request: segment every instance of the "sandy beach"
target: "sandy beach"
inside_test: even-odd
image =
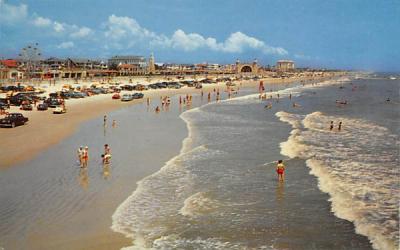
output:
[[[18,163],[31,159],[40,152],[59,142],[64,138],[73,133],[79,124],[85,121],[102,116],[113,110],[145,101],[147,98],[156,99],[162,96],[172,96],[178,94],[187,94],[204,92],[207,93],[211,91],[215,88],[226,89],[225,82],[214,84],[204,84],[202,90],[193,88],[185,87],[178,89],[171,89],[151,90],[143,91],[145,98],[125,103],[120,101],[111,99],[112,94],[107,94],[81,99],[66,100],[66,105],[68,110],[67,114],[55,115],[50,111],[41,112],[37,111],[21,111],[15,106],[10,109],[9,112],[20,112],[29,118],[29,124],[11,129],[0,129],[0,136],[4,145],[8,145],[0,152],[0,168],[9,167]],[[311,80],[313,78],[305,77],[303,78],[294,78],[280,79],[270,78],[262,79],[265,83],[269,83],[286,84],[286,83]],[[59,81],[56,86],[46,89],[50,91],[60,90],[64,84],[72,84],[72,81]],[[241,81],[242,87],[251,86],[256,86],[260,81]],[[164,76],[145,82],[145,84],[164,80]],[[140,78],[132,82],[139,82],[143,83],[144,78]],[[128,93],[133,93],[128,91],[122,91],[121,94]],[[46,85],[47,83],[39,85],[41,86]],[[126,83],[129,81],[124,79]]]

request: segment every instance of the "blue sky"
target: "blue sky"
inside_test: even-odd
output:
[[[169,62],[190,63],[199,62],[222,63],[232,63],[238,58],[244,61],[249,61],[256,58],[263,64],[274,64],[277,59],[292,59],[300,66],[371,70],[382,71],[400,71],[400,0],[254,0],[250,1],[220,0],[185,1],[181,0],[142,0],[138,1],[120,0],[111,1],[93,0],[0,0],[0,57],[6,58],[16,56],[21,48],[29,43],[38,42],[44,56],[107,58],[114,55],[130,54],[147,56],[153,51],[157,62]]]

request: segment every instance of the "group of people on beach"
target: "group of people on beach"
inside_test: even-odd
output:
[[[89,156],[89,150],[88,146],[82,147],[84,146],[80,146],[77,151],[78,158],[80,167],[83,168],[87,167],[88,166]],[[111,150],[108,144],[105,144],[104,147],[104,152],[105,153],[101,154],[102,162],[104,164],[109,164],[111,159]]]
[[[84,146],[80,146],[77,152],[78,156],[78,160],[79,160],[80,167],[87,167],[88,165],[89,155],[88,146],[82,147]]]

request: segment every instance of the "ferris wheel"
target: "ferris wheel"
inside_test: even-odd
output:
[[[27,76],[31,77],[33,72],[36,70],[37,66],[40,61],[42,57],[42,54],[40,50],[39,45],[38,43],[32,43],[22,48],[18,56],[21,61],[22,61],[26,68]]]

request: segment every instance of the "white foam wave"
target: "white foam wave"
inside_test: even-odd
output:
[[[208,201],[201,203],[201,198],[202,194],[193,195],[192,187],[194,183],[194,177],[189,169],[193,161],[209,157],[212,155],[224,153],[217,150],[210,150],[205,145],[193,146],[194,127],[192,125],[189,113],[203,112],[198,108],[184,112],[180,117],[186,122],[188,130],[188,136],[184,139],[180,153],[165,164],[160,170],[138,182],[136,190],[117,208],[112,217],[112,224],[111,229],[133,239],[133,246],[124,249],[140,249],[153,248],[156,239],[164,235],[168,235],[167,227],[173,220],[170,221],[171,216],[178,216],[194,214],[210,209],[213,205]],[[195,208],[197,198],[197,204],[201,207]]]
[[[397,151],[399,143],[398,137],[392,134],[385,128],[363,120],[329,116],[317,112],[304,116],[294,115],[283,111],[276,114],[283,121],[292,125],[294,129],[286,142],[281,143],[281,153],[290,157],[299,157],[307,160],[307,164],[310,168],[312,174],[318,177],[320,190],[330,194],[332,203],[332,211],[339,217],[354,222],[357,232],[364,235],[368,236],[375,249],[398,249],[399,245],[398,203],[400,190],[398,180],[400,176],[398,166],[399,160]],[[329,124],[331,120],[336,121],[342,121],[344,126],[341,132],[329,131]]]
[[[208,194],[204,192],[198,192],[193,195],[187,198],[184,202],[184,206],[180,209],[180,213],[185,216],[193,217],[198,215],[202,215],[214,211],[219,206],[217,202],[206,195]]]

